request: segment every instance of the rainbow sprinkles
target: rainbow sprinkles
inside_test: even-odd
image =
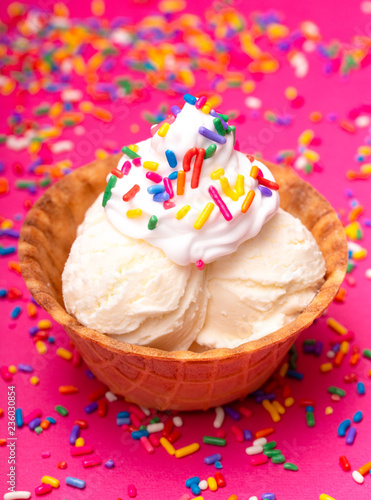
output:
[[[205,264],[235,251],[241,243],[255,236],[279,208],[278,185],[267,167],[250,155],[245,155],[235,149],[236,128],[228,124],[229,117],[212,109],[205,96],[196,97],[186,93],[183,98],[185,102],[184,107],[172,106],[171,112],[163,122],[152,127],[151,132],[152,137],[138,144],[122,147],[123,156],[117,167],[112,170],[107,182],[102,204],[111,223],[121,232],[130,237],[145,240],[154,246],[162,248],[167,256],[179,265],[187,265],[193,262],[199,269],[203,269]]]

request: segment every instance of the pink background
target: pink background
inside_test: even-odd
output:
[[[17,489],[33,491],[45,474],[57,477],[61,482],[60,489],[49,494],[54,498],[85,499],[127,499],[127,485],[134,482],[140,499],[177,498],[188,491],[183,484],[188,477],[198,475],[203,479],[214,474],[214,467],[203,464],[204,456],[220,451],[222,455],[223,473],[228,486],[213,493],[207,490],[203,495],[205,499],[227,499],[233,492],[241,500],[267,492],[275,492],[278,500],[318,498],[323,492],[339,500],[370,498],[371,478],[366,476],[365,485],[359,486],[338,465],[339,456],[346,454],[354,470],[371,460],[370,443],[371,424],[369,395],[371,380],[368,376],[371,362],[363,358],[355,369],[349,366],[349,354],[341,367],[327,374],[320,373],[319,366],[325,362],[330,339],[335,337],[322,318],[303,334],[297,345],[299,354],[298,370],[305,375],[302,383],[288,379],[296,404],[286,412],[272,436],[288,461],[299,465],[299,472],[284,471],[281,465],[269,464],[253,468],[244,450],[247,445],[236,442],[229,428],[235,423],[227,416],[223,428],[227,433],[227,446],[221,450],[202,444],[200,452],[179,461],[160,448],[151,456],[116,425],[116,414],[128,406],[122,399],[110,404],[107,417],[99,418],[96,413],[87,416],[83,408],[89,403],[88,394],[100,386],[98,381],[87,378],[84,365],[77,367],[55,355],[57,347],[70,347],[68,338],[59,325],[53,323],[51,333],[55,338],[55,345],[48,344],[48,353],[41,357],[37,352],[27,330],[47,315],[41,309],[36,320],[29,320],[26,310],[29,294],[21,278],[8,269],[8,261],[16,260],[16,256],[0,257],[0,288],[18,287],[23,293],[23,299],[18,301],[0,300],[0,314],[3,319],[0,365],[24,363],[32,365],[41,382],[35,387],[29,383],[30,374],[17,373],[13,378],[17,393],[17,405],[26,414],[34,408],[41,408],[44,416],[57,417],[57,424],[38,436],[26,427],[17,431]],[[284,57],[275,53],[282,64],[278,72],[259,81],[253,94],[261,99],[263,104],[260,116],[254,120],[243,102],[246,96],[238,88],[222,93],[223,100],[222,111],[238,109],[245,118],[237,127],[237,138],[251,150],[252,143],[248,136],[258,137],[259,150],[266,159],[273,160],[280,149],[296,149],[298,135],[307,128],[313,129],[321,144],[312,148],[320,154],[323,172],[311,174],[307,179],[339,210],[349,211],[349,201],[345,195],[345,189],[353,189],[354,196],[365,209],[361,222],[370,217],[370,181],[347,181],[345,175],[348,169],[359,170],[355,158],[357,148],[365,143],[367,128],[351,134],[324,120],[317,124],[309,121],[310,111],[335,112],[339,118],[347,118],[349,111],[365,103],[371,103],[370,66],[355,72],[347,79],[338,74],[327,76],[323,75],[323,61],[315,54],[308,54],[309,74],[302,80],[297,79]],[[284,15],[284,24],[293,29],[306,19],[319,25],[324,41],[340,40],[345,45],[358,33],[371,33],[371,16],[361,13],[360,2],[251,0],[238,5],[246,17],[255,10],[279,9]],[[357,345],[371,348],[369,313],[370,281],[365,278],[365,270],[371,266],[368,258],[358,263],[353,275],[356,280],[356,287],[343,286],[347,289],[346,303],[330,305],[329,314],[355,332]],[[119,146],[143,139],[149,134],[149,125],[141,119],[143,110],[155,113],[160,104],[172,105],[182,100],[151,89],[148,101],[131,105],[127,120],[119,122],[102,138],[117,141]],[[15,188],[12,165],[17,161],[26,167],[32,161],[26,151],[15,153],[0,145],[1,159],[5,165],[4,175],[10,180],[10,194],[0,197],[0,216],[15,220],[17,214],[25,217],[24,200],[37,198]],[[70,458],[68,437],[76,418],[86,419],[90,427],[81,434],[104,462],[113,458],[116,468],[109,470],[102,466],[84,470],[80,458]],[[195,441],[202,443],[202,436],[216,434],[213,427],[214,411],[183,414],[182,438],[176,443],[176,448]],[[106,18],[130,14],[134,20],[157,10],[157,2],[135,3],[127,2],[107,2]],[[237,425],[253,432],[272,425],[269,415],[249,397],[244,404],[254,412],[251,418],[243,418]],[[344,418],[351,418],[358,409],[364,411],[364,421],[356,425],[358,434],[354,446],[348,446],[337,435],[337,426]],[[292,126],[279,128],[270,125],[262,116],[267,109],[294,116]],[[315,338],[324,342],[325,348],[320,359],[302,353],[301,340]],[[314,398],[316,426],[310,430],[305,423],[305,410],[297,405],[300,398]],[[283,91],[292,84],[305,99],[305,106],[293,110]],[[67,3],[72,17],[89,17],[91,13],[88,0]],[[6,491],[7,447],[0,447],[0,494]],[[1,97],[2,121],[0,133],[7,133],[5,121],[14,106],[14,95],[7,98]],[[357,394],[355,384],[344,384],[343,377],[353,371],[365,384],[367,393],[362,398]],[[347,396],[339,402],[332,401],[326,389],[332,384],[347,389]],[[92,161],[98,144],[84,137],[91,144],[88,152],[75,161],[74,168]],[[41,102],[55,99],[54,95],[42,92],[36,96],[26,98],[25,105],[32,108]],[[63,483],[68,475],[86,480],[86,490],[71,489]],[[202,16],[209,2],[188,2],[187,11]],[[66,396],[59,395],[58,386],[71,384],[79,388],[79,394]],[[56,403],[68,407],[69,415],[63,419],[53,410]],[[21,316],[12,323],[10,313],[16,304],[24,307]],[[6,410],[6,383],[1,380],[0,407]],[[94,118],[87,117],[83,123],[87,130],[101,126]],[[370,228],[364,226],[364,237],[360,244],[370,249]],[[0,438],[7,438],[7,424],[5,415],[0,420]],[[192,92],[197,94],[206,88],[202,77]],[[128,128],[134,122],[140,126],[139,134],[132,134]],[[61,459],[69,463],[66,470],[57,469],[56,465]],[[61,137],[83,141],[69,130]],[[0,238],[0,245],[14,245],[14,239]],[[0,5],[0,19],[6,21],[5,5]],[[329,416],[324,415],[326,406],[332,406],[335,412]],[[51,458],[41,459],[43,451],[50,451]],[[72,87],[85,87],[76,79]],[[22,222],[17,220],[14,226],[18,230]],[[66,155],[55,155],[56,162]],[[97,104],[111,110],[110,105]]]

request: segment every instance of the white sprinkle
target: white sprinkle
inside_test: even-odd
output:
[[[84,127],[80,125],[79,125],[75,127],[74,130],[75,135],[82,136],[86,131]]]
[[[335,357],[335,352],[331,350],[329,350],[326,355],[327,355],[327,358],[331,359]]]
[[[290,63],[293,68],[294,68],[295,72],[295,76],[298,78],[303,78],[307,75],[309,67],[308,61],[307,60],[304,54],[300,52],[296,52],[290,59]]]
[[[363,484],[364,480],[364,478],[361,473],[357,471],[353,471],[352,474],[352,476],[355,482],[357,482],[359,484]]]
[[[110,391],[107,391],[105,394],[106,399],[110,402],[113,402],[117,400],[118,399],[117,396]]]
[[[8,149],[15,151],[19,151],[27,148],[29,145],[31,141],[31,137],[27,137],[25,136],[21,137],[17,137],[12,135],[7,137],[6,141],[6,145]]]
[[[58,154],[63,152],[67,152],[73,150],[74,146],[74,144],[72,141],[66,140],[62,140],[64,141],[59,141],[55,143],[51,146],[51,149],[53,153]]]
[[[306,156],[301,155],[295,160],[294,167],[300,170],[304,170],[308,163],[308,160],[304,157]]]
[[[262,101],[258,98],[253,96],[250,96],[246,98],[245,103],[248,108],[253,109],[260,109],[262,105]]]
[[[151,414],[149,409],[143,406],[141,406],[139,405],[140,408],[146,416],[150,416],[150,414]]]
[[[15,491],[13,492],[5,493],[3,498],[5,499],[3,500],[18,500],[29,499],[31,496],[31,492],[25,491]]]
[[[174,417],[173,418],[173,422],[175,427],[181,427],[183,426],[183,422],[181,417],[180,416],[176,416]]]
[[[267,439],[264,437],[256,439],[253,442],[253,446],[262,446],[266,444],[267,444]]]
[[[366,1],[362,2],[360,8],[361,6],[361,11],[365,14],[371,14],[371,1]]]
[[[316,49],[316,44],[311,40],[306,40],[303,44],[302,49],[303,47],[304,52],[309,53],[311,53],[315,51]]]
[[[371,269],[367,269],[365,272],[365,275],[367,279],[371,279]]]
[[[161,432],[164,428],[164,423],[161,422],[157,423],[149,424],[147,427],[147,431],[150,433]]]
[[[73,63],[71,58],[67,58],[61,62],[61,72],[64,74],[69,74],[72,72],[73,68]]]
[[[349,250],[354,253],[359,251],[363,250],[363,247],[362,247],[356,243],[351,241],[348,241],[348,250]]]
[[[248,499],[250,500],[258,500],[258,497],[254,496],[253,496]]]
[[[219,428],[222,426],[224,419],[225,415],[224,410],[221,406],[215,408],[216,416],[213,424],[214,428]]]
[[[371,121],[370,117],[365,115],[359,115],[355,120],[355,125],[359,128],[363,128],[368,127]]]
[[[63,91],[62,90],[61,97],[62,101],[65,102],[77,102],[82,100],[83,96],[83,94],[81,90],[77,89],[67,89]]]
[[[206,490],[208,488],[208,484],[206,480],[201,480],[199,484],[200,485],[198,485],[201,490]]]
[[[112,41],[119,45],[124,45],[122,46],[129,45],[132,41],[132,37],[129,32],[125,30],[120,28],[121,29],[117,29],[112,32],[110,37]]]
[[[300,27],[302,31],[306,36],[306,37],[315,38],[319,36],[320,36],[319,29],[317,25],[310,21],[306,21],[302,22]]]
[[[245,450],[248,455],[256,455],[263,452],[263,446],[259,445],[255,446],[251,446],[249,447]]]

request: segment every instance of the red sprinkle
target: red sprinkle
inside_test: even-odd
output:
[[[79,426],[81,429],[85,429],[88,428],[88,423],[84,420],[75,420],[74,424]]]
[[[99,417],[105,417],[107,413],[108,407],[107,399],[103,398],[99,400],[98,404],[98,408],[97,412]]]
[[[123,172],[122,172],[116,168],[115,168],[111,170],[111,174],[116,176],[116,177],[121,179],[122,177],[123,179]]]
[[[205,154],[205,149],[199,147],[196,159],[194,164],[191,181],[191,188],[194,189],[198,187],[199,185],[199,181],[202,167]]]
[[[277,190],[279,189],[279,185],[275,182],[269,180],[259,175],[257,177],[258,182],[262,185],[273,190]]]
[[[104,386],[96,390],[88,395],[88,398],[90,402],[94,402],[98,400],[103,397],[107,391],[107,388]]]
[[[178,429],[175,429],[167,438],[167,440],[171,443],[175,443],[182,435]]]
[[[219,471],[218,470],[215,474],[215,477],[218,487],[224,487],[226,485],[225,480],[221,472]]]
[[[194,147],[187,151],[188,152],[184,155],[183,162],[183,170],[186,172],[190,171],[191,165],[191,161],[193,157],[197,155],[198,151],[198,148]]]
[[[126,202],[130,201],[131,199],[135,197],[135,196],[140,190],[140,186],[136,184],[127,192],[127,193],[123,195],[122,199]]]
[[[341,456],[339,457],[339,461],[341,468],[345,471],[349,471],[351,470],[351,466],[346,456]]]

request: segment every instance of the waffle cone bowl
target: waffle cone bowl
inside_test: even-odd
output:
[[[168,352],[119,341],[82,325],[65,310],[62,294],[62,273],[79,225],[83,220],[86,211],[105,188],[107,174],[117,165],[120,155],[94,162],[77,170],[59,181],[45,192],[28,213],[21,232],[19,244],[19,258],[23,277],[33,297],[65,330],[93,373],[116,394],[124,396],[127,400],[150,408],[184,410],[203,410],[245,397],[264,383],[278,366],[300,333],[311,325],[328,306],[336,294],[344,277],[347,263],[347,244],[343,228],[333,208],[312,186],[302,180],[289,169],[263,162],[269,167],[280,187],[281,207],[299,219],[313,234],[325,259],[327,270],[324,283],[315,298],[295,320],[277,331],[258,340],[249,342],[233,349],[216,349],[201,353],[182,351]]]

